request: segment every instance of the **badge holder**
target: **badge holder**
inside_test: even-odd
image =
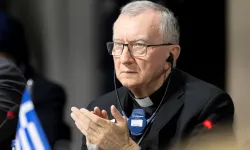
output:
[[[137,136],[142,135],[144,130],[147,126],[152,120],[154,116],[154,114],[148,119],[146,119],[146,115],[144,110],[142,109],[133,109],[132,113],[130,117],[129,119],[128,117],[128,121],[127,119],[129,129],[132,135]]]

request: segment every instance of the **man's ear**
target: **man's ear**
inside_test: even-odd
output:
[[[170,67],[174,67],[173,65],[175,65],[175,63],[177,60],[180,54],[180,46],[178,45],[171,45],[169,53],[168,52],[166,61],[165,68],[167,71],[169,68]],[[173,66],[170,66],[168,65],[172,65]]]
[[[168,54],[168,58],[166,60],[165,66],[165,70],[167,70],[173,66],[174,62],[174,57],[172,53],[171,52]]]
[[[170,54],[171,52],[173,55],[173,62],[176,62],[180,54],[181,49],[179,45],[175,45],[171,46]]]

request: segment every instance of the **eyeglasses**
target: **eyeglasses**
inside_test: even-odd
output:
[[[126,44],[121,43],[117,42],[107,42],[107,48],[110,55],[116,56],[120,56],[122,53],[124,49],[124,46],[127,46],[129,51],[131,55],[139,57],[146,56],[147,52],[147,48],[149,47],[156,46],[165,46],[174,45],[169,43],[163,44],[153,45],[149,45],[140,43]]]

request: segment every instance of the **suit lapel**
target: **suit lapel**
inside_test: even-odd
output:
[[[152,126],[151,128],[151,132],[155,132],[156,133],[160,131],[171,119],[178,111],[178,110],[182,108],[183,104],[183,101],[178,98],[179,97],[182,95],[183,91],[181,90],[179,91],[171,97],[170,98],[170,99],[165,102],[159,110],[159,111],[156,116]]]
[[[184,80],[181,72],[175,69],[173,72],[171,79],[169,88],[167,92],[167,95],[165,99],[163,104],[156,115],[155,119],[150,130],[150,133],[147,135],[151,135],[154,136],[159,133],[160,130],[169,123],[172,118],[177,114],[182,107],[184,103],[181,99],[181,97],[184,93],[184,88],[183,86]]]

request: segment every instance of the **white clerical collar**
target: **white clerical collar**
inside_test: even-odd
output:
[[[134,98],[137,103],[142,107],[148,107],[153,105],[153,103],[151,99],[149,98],[151,97],[148,97],[140,99]]]

